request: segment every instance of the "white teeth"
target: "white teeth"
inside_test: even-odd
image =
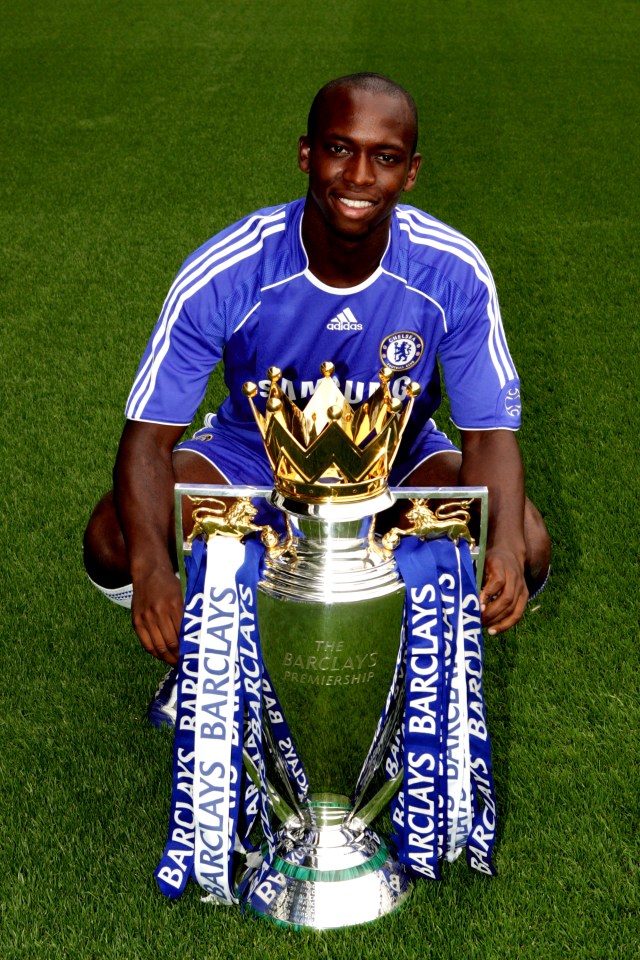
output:
[[[365,200],[356,200],[348,198],[342,197],[340,199],[342,203],[351,208],[358,209],[365,208],[374,205],[373,201]]]

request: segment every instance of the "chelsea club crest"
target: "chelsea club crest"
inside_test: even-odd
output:
[[[380,346],[380,357],[384,365],[396,371],[406,370],[416,365],[421,358],[424,348],[424,341],[416,333],[407,331],[400,331],[385,337]]]

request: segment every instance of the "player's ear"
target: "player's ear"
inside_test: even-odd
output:
[[[311,147],[307,136],[300,136],[298,144],[298,164],[301,171],[308,174],[309,172],[310,153]]]
[[[422,158],[420,154],[417,153],[413,155],[410,165],[408,174],[405,182],[404,189],[405,192],[412,190],[415,185]]]

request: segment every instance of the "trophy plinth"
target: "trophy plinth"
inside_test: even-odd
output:
[[[393,856],[388,844],[358,818],[347,819],[351,809],[348,798],[329,794],[314,796],[304,807],[304,823],[294,816],[282,826],[276,837],[276,855],[270,872],[246,905],[251,912],[282,925],[319,929],[330,929],[370,922],[400,906],[411,893],[411,885],[407,874]]]

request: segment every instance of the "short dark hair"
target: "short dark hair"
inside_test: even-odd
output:
[[[402,98],[408,106],[415,125],[415,135],[412,152],[416,151],[418,135],[418,113],[414,99],[404,88],[389,78],[381,74],[369,72],[361,72],[334,79],[323,86],[318,92],[314,98],[309,111],[307,123],[307,138],[312,141],[316,132],[319,115],[324,101],[327,94],[334,89],[343,87],[365,90],[372,93],[379,93]]]

